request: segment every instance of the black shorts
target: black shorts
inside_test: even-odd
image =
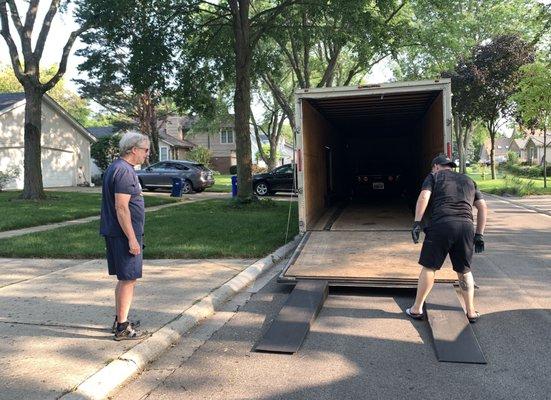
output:
[[[125,236],[115,237],[105,236],[106,248],[106,254],[107,258],[109,275],[116,275],[118,280],[122,280],[122,281],[138,279],[142,277],[143,251],[138,255],[134,255],[129,252],[129,247],[128,240]],[[138,237],[138,241],[143,250],[143,237]]]
[[[441,268],[448,253],[455,272],[466,273],[470,272],[474,243],[474,226],[472,222],[468,221],[452,221],[450,222],[443,222],[432,225],[425,230],[426,235],[423,244],[419,260],[419,264],[425,267],[436,270]]]

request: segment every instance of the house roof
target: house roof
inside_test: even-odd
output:
[[[170,145],[174,147],[191,148],[195,147],[197,146],[193,143],[185,139],[183,140],[178,139],[168,135],[161,133],[160,132],[159,137],[159,138]]]
[[[526,145],[528,141],[527,139],[520,139],[516,138],[518,139],[512,139],[514,140],[510,143],[512,144],[514,142],[518,147],[518,148],[522,150],[525,149]]]
[[[506,155],[509,150],[512,141],[511,138],[503,137],[497,137],[499,138],[495,138],[495,146],[494,148],[495,156],[499,156]],[[485,147],[487,152],[489,153],[491,144],[490,139],[488,139],[485,143]]]
[[[110,136],[117,132],[117,128],[114,126],[105,126],[103,127],[91,127],[86,129],[94,136],[94,137],[98,139],[103,137]]]
[[[0,113],[2,113],[4,109],[9,108],[13,106],[17,103],[22,101],[25,100],[25,94],[23,93],[0,93]]]
[[[530,141],[532,141],[536,147],[543,147],[544,140],[543,136],[538,136],[532,135],[528,138],[527,142]],[[547,140],[546,147],[550,147],[551,143],[551,141],[548,136]]]
[[[43,101],[55,110],[63,117],[81,134],[88,140],[91,142],[96,142],[96,138],[85,128],[77,121],[62,107],[52,98],[47,93],[43,97]],[[21,92],[16,93],[0,93],[0,114],[3,114],[25,104],[25,94]]]

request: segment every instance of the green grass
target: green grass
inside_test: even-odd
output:
[[[97,215],[99,215],[101,202],[101,194],[97,193],[63,192],[53,191],[46,192],[48,197],[44,200],[37,201],[19,200],[20,191],[0,192],[0,231],[12,230],[81,218]],[[167,197],[147,196],[145,200],[147,207],[163,204],[175,201],[175,200]]]
[[[493,180],[491,179],[491,175],[487,175],[483,178],[481,174],[469,173],[468,175],[474,180],[476,181],[478,188],[484,192],[501,195],[506,194],[517,196],[551,194],[551,180],[548,180],[548,187],[544,189],[544,183],[543,178],[532,179],[520,177],[507,176],[501,173],[497,173],[497,179]]]
[[[237,208],[231,200],[208,200],[201,202],[172,207],[146,214],[144,257],[149,259],[168,258],[260,258],[284,244],[289,208],[289,202],[267,200]],[[79,258],[105,258],[104,240],[99,234],[99,222],[95,221],[87,224],[57,229],[0,240],[0,257]],[[288,240],[292,239],[298,232],[297,213],[297,203],[293,201]]]
[[[206,191],[211,192],[231,192],[231,176],[233,175],[216,175],[214,176],[215,182],[215,184],[211,187],[207,189],[206,190]]]

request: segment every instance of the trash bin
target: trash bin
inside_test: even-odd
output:
[[[181,178],[172,178],[172,184],[171,197],[182,197],[183,181]]]
[[[237,195],[237,191],[238,187],[237,186],[237,176],[235,175],[234,174],[231,178],[232,190],[232,197],[236,197]]]

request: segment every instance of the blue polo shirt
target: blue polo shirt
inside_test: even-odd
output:
[[[106,170],[103,178],[100,229],[100,234],[104,236],[125,236],[125,235],[118,221],[115,206],[115,193],[129,194],[131,197],[129,203],[132,224],[135,234],[138,239],[142,236],[144,231],[145,211],[142,189],[133,166],[122,158],[118,158]]]

